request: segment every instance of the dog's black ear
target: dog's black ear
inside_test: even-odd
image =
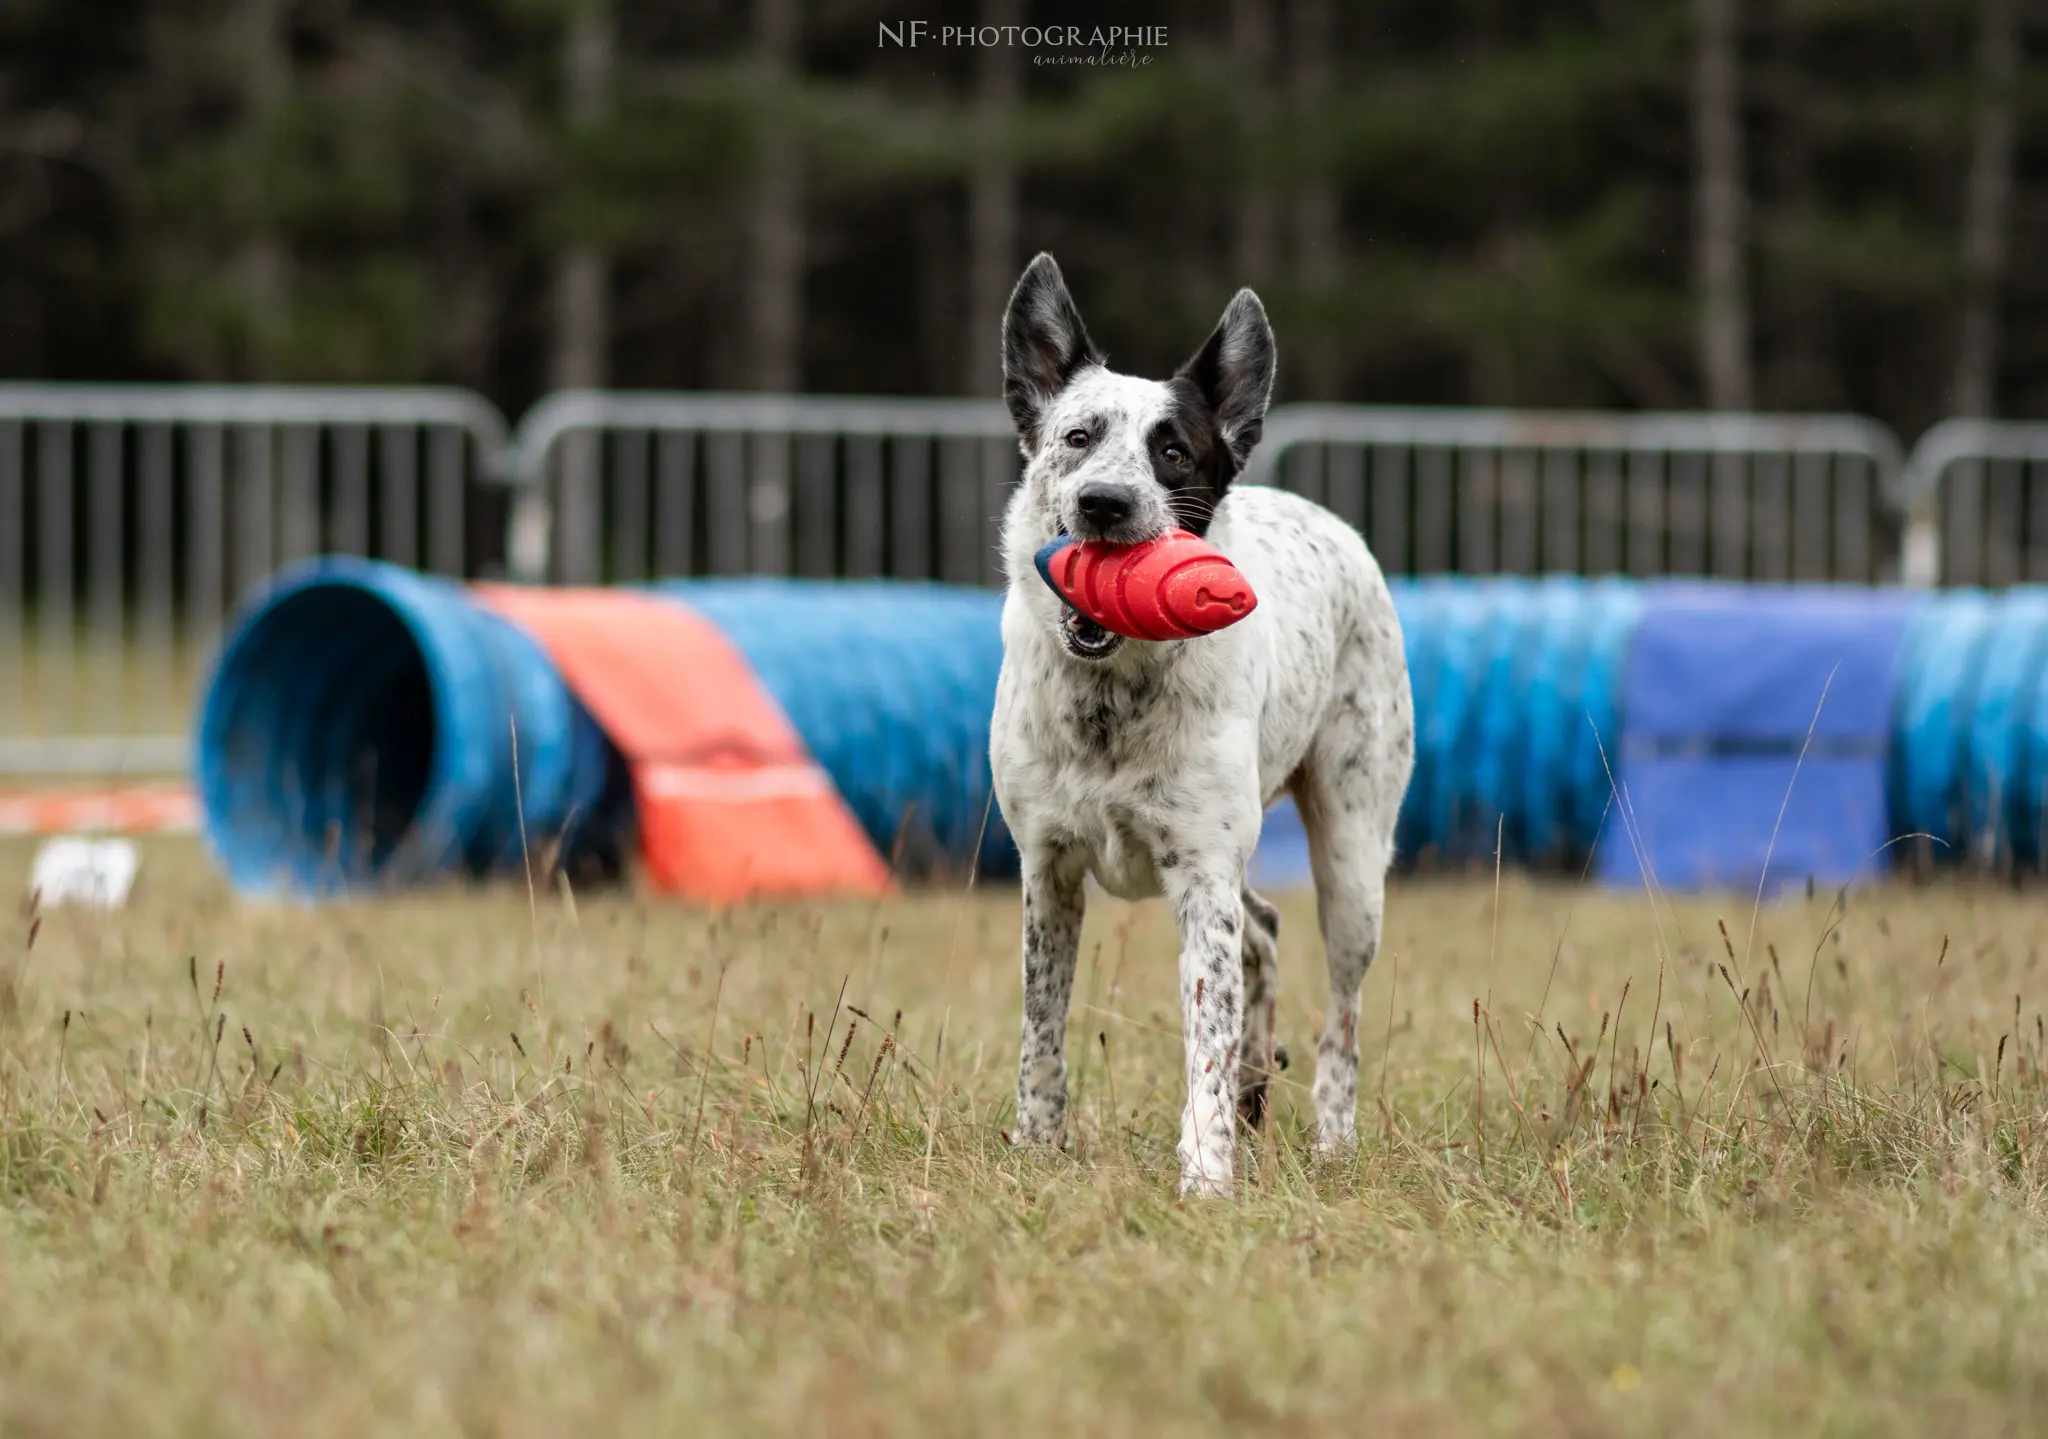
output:
[[[1004,396],[1027,451],[1036,446],[1039,419],[1050,400],[1086,365],[1103,363],[1052,255],[1040,252],[1025,269],[1010,298],[1003,325]]]
[[[1226,308],[1220,322],[1199,351],[1178,372],[1193,383],[1213,409],[1219,431],[1240,468],[1244,466],[1262,434],[1263,421],[1271,397],[1277,366],[1274,336],[1262,304],[1254,292],[1248,288],[1239,290]]]

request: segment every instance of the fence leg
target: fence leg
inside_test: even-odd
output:
[[[1915,504],[1909,512],[1902,528],[1900,574],[1903,585],[1915,588],[1932,588],[1940,581],[1940,533],[1933,512],[1932,497]]]

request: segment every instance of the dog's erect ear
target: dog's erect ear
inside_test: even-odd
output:
[[[1004,396],[1026,449],[1036,447],[1038,421],[1050,400],[1086,365],[1102,363],[1057,265],[1050,254],[1041,252],[1030,262],[1013,290],[1003,323]]]
[[[1233,296],[1218,325],[1198,352],[1178,372],[1194,384],[1212,407],[1222,436],[1240,468],[1246,464],[1260,437],[1276,374],[1276,350],[1273,334],[1261,301],[1249,287]]]

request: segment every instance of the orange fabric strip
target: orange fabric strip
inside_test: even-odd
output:
[[[892,886],[888,868],[821,767],[811,760],[786,716],[721,630],[682,604],[626,590],[473,585],[479,603],[527,631],[554,660],[566,682],[627,758],[633,777],[647,870],[658,888],[718,904],[751,898],[883,893]]]

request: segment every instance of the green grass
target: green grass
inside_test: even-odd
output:
[[[2036,1433],[2048,1415],[2048,1220],[2039,897],[1953,886],[1768,904],[1735,900],[1654,907],[1644,895],[1490,880],[1397,884],[1384,954],[1368,983],[1358,1155],[1319,1163],[1306,1143],[1306,1064],[1322,989],[1310,900],[1285,900],[1281,1037],[1295,1053],[1270,1135],[1246,1141],[1236,1202],[1185,1205],[1174,1198],[1179,1066],[1172,936],[1157,907],[1094,903],[1077,988],[1071,1145],[1058,1155],[1008,1147],[1017,1015],[1014,892],[706,915],[660,901],[501,889],[307,911],[233,904],[186,845],[152,847],[136,904],[118,917],[54,911],[0,931],[0,1427],[8,1433],[1202,1433],[1269,1426],[1320,1434]],[[28,849],[0,847],[0,883],[20,891]]]

